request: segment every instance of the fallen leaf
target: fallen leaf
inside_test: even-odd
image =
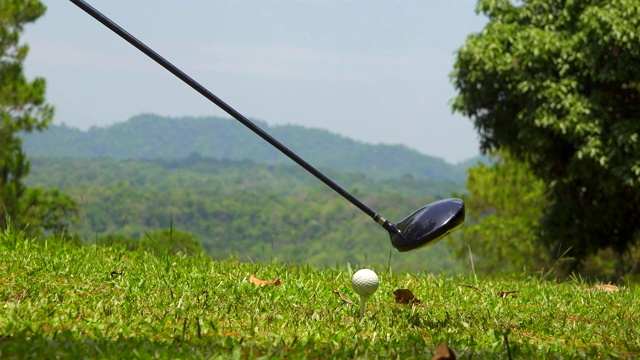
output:
[[[513,290],[509,290],[511,291],[502,291],[498,293],[498,296],[502,298],[504,298],[510,295],[512,295],[514,298],[517,291]]]
[[[256,278],[254,274],[250,274],[249,281],[254,284],[258,286],[263,286],[272,285],[277,286],[281,284],[281,280],[277,279],[273,281],[269,280],[263,280]]]
[[[604,285],[596,285],[589,289],[590,290],[600,290],[606,292],[615,292],[620,290],[619,287],[618,287],[614,285],[606,284]]]
[[[432,360],[456,360],[456,357],[452,350],[444,343],[441,343],[441,344],[433,355]]]
[[[334,290],[334,294],[338,295],[344,302],[349,304],[353,304],[353,301],[348,298],[344,295],[339,292],[338,290]]]
[[[394,298],[396,303],[405,304],[407,304],[411,302],[415,304],[417,304],[421,303],[421,301],[415,297],[413,293],[408,289],[397,289],[393,292]]]

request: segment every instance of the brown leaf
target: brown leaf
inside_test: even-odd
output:
[[[618,287],[614,285],[606,284],[604,285],[596,285],[589,289],[590,290],[598,290],[606,292],[615,292],[620,290],[619,287]]]
[[[502,298],[504,298],[510,295],[513,295],[511,296],[515,297],[517,292],[516,290],[511,290],[507,291],[502,291],[498,293],[498,296]]]
[[[338,295],[344,302],[349,304],[353,304],[353,301],[348,298],[344,295],[339,292],[338,290],[334,290],[334,294]]]
[[[396,303],[405,304],[407,304],[411,302],[415,304],[417,304],[421,303],[421,301],[415,297],[413,293],[408,289],[397,289],[393,292],[394,298]]]
[[[263,286],[272,285],[277,286],[281,284],[281,280],[277,279],[275,281],[267,280],[263,280],[256,278],[254,274],[250,274],[249,281],[254,284],[258,286]]]
[[[452,350],[444,343],[441,343],[441,344],[436,351],[433,356],[431,360],[456,360],[456,357]]]

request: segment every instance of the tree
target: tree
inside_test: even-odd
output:
[[[45,6],[36,0],[0,0],[0,145],[0,210],[0,228],[7,228],[7,219],[11,219],[13,226],[21,230],[26,229],[30,232],[36,232],[42,229],[55,231],[64,228],[64,223],[77,212],[77,204],[69,197],[55,190],[31,189],[26,187],[23,180],[29,171],[29,163],[22,149],[22,143],[19,136],[21,132],[43,131],[53,118],[53,107],[45,103],[45,80],[41,77],[28,82],[23,72],[23,63],[28,52],[28,45],[20,44],[19,39],[25,25],[38,19],[45,11]]]
[[[491,273],[549,269],[553,265],[549,252],[541,242],[537,230],[546,202],[544,194],[546,190],[545,184],[534,176],[527,165],[517,161],[507,153],[494,154],[495,162],[491,165],[479,164],[468,169],[467,187],[470,195],[462,195],[467,209],[467,225],[449,242],[459,260],[469,259],[469,251],[473,254],[474,269],[479,272]]]
[[[506,0],[480,0],[477,9],[489,18],[489,22],[480,33],[470,35],[463,47],[459,49],[452,79],[459,93],[452,104],[454,110],[472,118],[481,138],[482,152],[504,149],[529,165],[534,174],[547,184],[550,205],[546,208],[541,224],[543,240],[555,249],[571,247],[571,255],[577,260],[571,265],[578,269],[585,258],[601,249],[610,248],[621,256],[632,245],[638,242],[640,227],[640,66],[640,3],[636,0],[522,0],[516,5]]]

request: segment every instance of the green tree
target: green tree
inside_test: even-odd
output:
[[[518,160],[527,163],[535,175],[547,184],[549,204],[541,221],[542,239],[556,252],[571,247],[570,255],[577,260],[569,266],[574,269],[580,268],[584,259],[602,249],[610,248],[621,257],[640,238],[640,59],[640,3],[636,0],[524,0],[514,4],[506,0],[479,0],[478,11],[488,16],[489,22],[480,33],[470,35],[463,47],[459,49],[452,79],[459,93],[453,103],[453,109],[472,118],[481,138],[481,148],[484,152],[504,148]]]
[[[467,187],[470,195],[463,195],[467,211],[467,225],[449,243],[458,258],[464,260],[469,260],[469,250],[473,256],[475,271],[489,273],[549,269],[552,265],[550,252],[541,241],[538,232],[538,225],[546,205],[545,194],[546,189],[545,184],[534,176],[527,165],[517,161],[505,152],[494,156],[495,162],[491,165],[480,164],[468,169]]]
[[[22,149],[22,143],[19,136],[21,132],[41,131],[45,129],[53,117],[53,107],[45,103],[45,80],[41,77],[28,82],[23,72],[23,63],[28,52],[28,45],[20,44],[19,39],[25,25],[35,21],[45,12],[45,6],[37,0],[0,0],[0,145],[0,210],[0,229],[7,227],[7,219],[11,219],[14,227],[18,229],[25,229],[30,232],[36,232],[42,229],[55,231],[63,228],[65,223],[77,210],[77,206],[73,200],[57,191],[27,188],[22,181],[29,171],[29,163]]]

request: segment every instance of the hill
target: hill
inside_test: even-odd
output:
[[[126,121],[102,128],[94,127],[85,131],[63,125],[52,125],[47,131],[23,135],[24,149],[28,156],[73,157],[91,158],[104,157],[123,160],[142,159],[182,159],[196,153],[209,158],[233,160],[250,160],[265,164],[286,163],[290,161],[276,149],[234,120],[216,117],[189,117],[173,118],[143,113]],[[337,135],[325,130],[307,128],[293,125],[271,126],[259,121],[254,122],[314,166],[338,170],[359,171],[369,177],[380,179],[398,178],[407,175],[418,178],[445,180],[463,183],[466,176],[466,166],[449,165],[444,160],[423,154],[401,145],[368,144]]]
[[[393,269],[439,272],[456,266],[445,243],[436,245],[426,252],[398,253],[392,250],[388,234],[355,207],[295,164],[259,164],[248,161],[217,160],[194,154],[185,159],[165,160],[117,160],[105,158],[76,158],[33,157],[27,185],[49,188],[57,188],[73,197],[80,205],[80,219],[67,230],[80,235],[85,242],[92,243],[115,235],[138,241],[146,239],[146,234],[170,227],[194,235],[211,256],[220,259],[233,255],[244,260],[267,262],[275,258],[289,262],[326,266],[367,261],[378,264],[389,264]],[[462,185],[452,182],[406,176],[395,179],[375,180],[356,172],[321,169],[333,179],[363,202],[393,221],[398,221],[425,204],[461,191]]]
[[[60,189],[74,198],[81,206],[81,217],[69,230],[79,234],[87,243],[111,236],[121,236],[138,241],[148,233],[171,226],[194,235],[214,258],[224,258],[232,254],[242,259],[264,262],[274,258],[291,262],[326,266],[367,261],[386,264],[397,270],[441,271],[457,266],[451,259],[446,244],[439,244],[426,253],[394,255],[387,234],[370,219],[311,175],[234,120],[219,118],[172,118],[141,114],[125,122],[102,128],[95,127],[85,131],[62,125],[53,126],[44,132],[24,135],[24,148],[32,162],[28,185]],[[321,130],[294,126],[269,126],[258,121],[259,125],[373,209],[393,221],[398,221],[427,203],[464,191],[465,167],[453,165],[402,146],[365,144]]]

